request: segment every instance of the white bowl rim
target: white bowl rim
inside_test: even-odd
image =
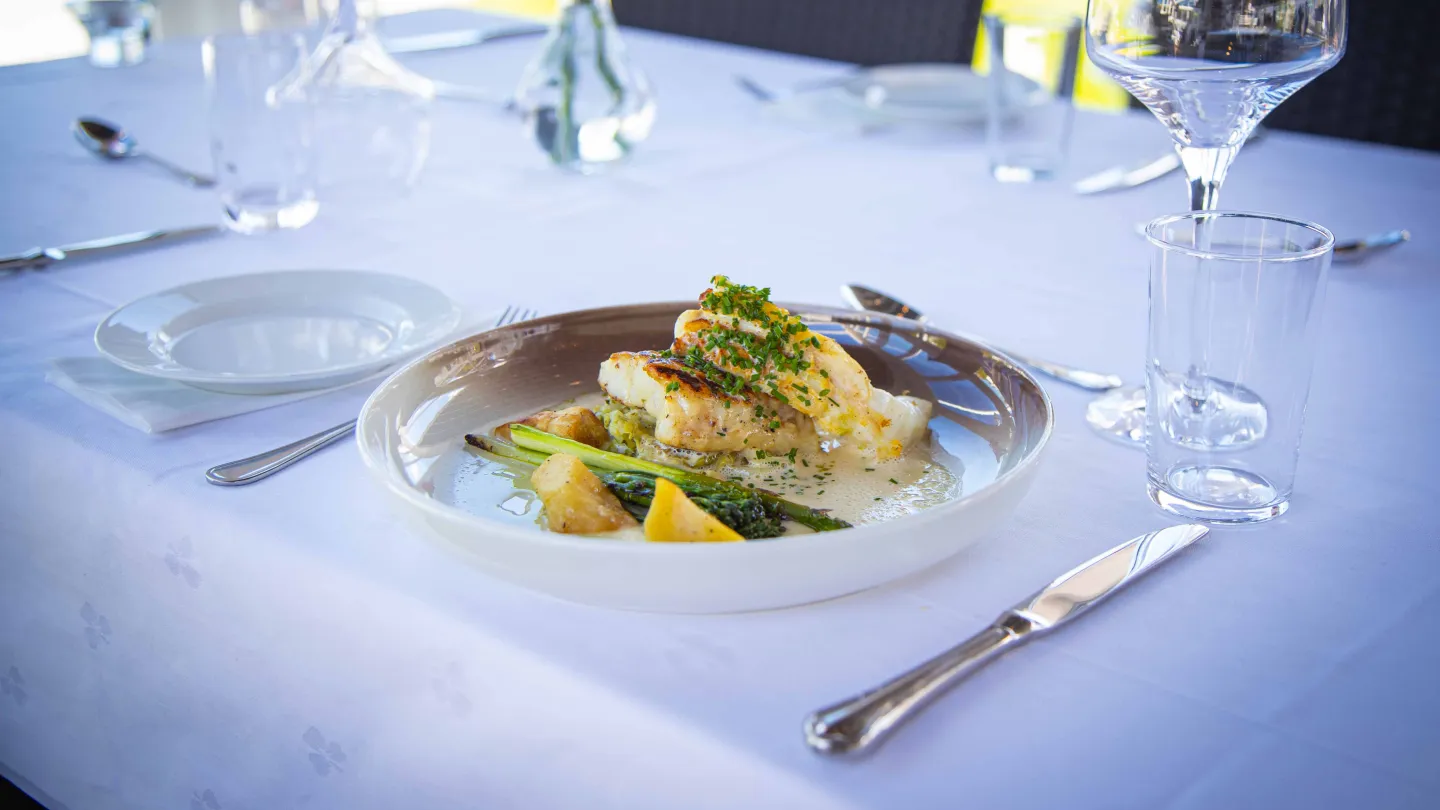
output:
[[[364,427],[377,398],[390,386],[391,382],[436,354],[493,332],[530,327],[577,314],[597,315],[616,310],[672,305],[681,310],[695,307],[694,301],[658,301],[569,311],[477,332],[435,349],[393,371],[366,400],[357,417],[356,447],[365,466],[391,491],[421,511],[448,520],[466,524],[484,534],[487,540],[538,542],[557,550],[598,551],[596,543],[609,538],[555,533],[528,527],[515,527],[429,498],[412,486],[393,479],[384,458],[374,458],[367,450]],[[837,315],[862,316],[878,319],[904,331],[923,329],[926,333],[970,344],[1004,360],[1012,370],[1033,385],[1045,410],[1045,425],[1034,451],[978,491],[900,518],[838,530],[848,537],[863,539],[888,532],[914,518],[936,519],[943,512],[962,509],[987,498],[1023,480],[1043,455],[1054,432],[1054,407],[1048,393],[1023,365],[990,344],[920,322],[874,312],[780,302],[780,306],[803,318],[812,314],[830,317]],[[604,550],[622,554],[719,555],[737,553],[735,548],[774,548],[799,549],[808,544],[833,543],[832,532],[817,532],[742,543],[659,543],[611,540]]]

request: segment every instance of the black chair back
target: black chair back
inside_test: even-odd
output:
[[[1435,45],[1428,23],[1436,19],[1437,6],[1412,0],[1351,0],[1348,4],[1349,27],[1347,51],[1338,64],[1277,107],[1265,120],[1265,125],[1282,129],[1431,150],[1440,150],[1440,50],[1432,51]]]
[[[970,62],[979,25],[981,0],[613,0],[616,17],[621,24],[705,39],[865,65],[917,62]]]

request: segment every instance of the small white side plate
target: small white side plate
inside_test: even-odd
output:
[[[869,116],[894,123],[967,124],[983,123],[987,115],[988,76],[974,74],[967,66],[955,64],[901,64],[875,67],[859,71],[839,86],[839,95]],[[1016,83],[1009,97],[1018,100],[1017,107],[1034,106],[1044,102],[1046,95],[1037,83],[1017,74],[1008,74],[1010,80]]]
[[[422,282],[382,273],[339,270],[301,270],[258,273],[213,279],[185,285],[138,299],[115,310],[96,328],[95,346],[104,357],[131,371],[226,393],[273,394],[329,387],[361,379],[441,341],[455,329],[461,318],[460,308],[444,294]]]

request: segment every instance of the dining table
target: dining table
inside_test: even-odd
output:
[[[1147,112],[1077,112],[1067,168],[1055,182],[997,183],[988,172],[982,127],[862,130],[783,114],[736,87],[737,74],[778,89],[844,73],[851,65],[625,28],[631,59],[652,78],[659,107],[654,133],[627,161],[590,177],[554,169],[504,104],[443,96],[430,105],[431,152],[412,191],[359,205],[324,198],[314,223],[293,231],[227,236],[61,264],[0,279],[0,774],[51,808],[626,808],[1434,808],[1440,797],[1440,420],[1440,155],[1277,130],[1238,157],[1221,203],[1321,223],[1342,238],[1406,227],[1414,240],[1363,262],[1331,267],[1291,511],[1260,526],[1223,527],[1092,614],[975,674],[864,757],[827,757],[807,749],[801,727],[807,713],[871,687],[966,638],[1048,580],[1122,541],[1176,522],[1146,496],[1144,450],[1102,438],[1085,424],[1088,393],[1042,378],[1056,417],[1033,486],[1012,516],[980,543],[921,573],[861,593],[801,607],[720,615],[668,615],[595,608],[538,594],[487,576],[400,514],[347,441],[250,487],[212,487],[204,470],[306,436],[357,414],[373,383],[219,420],[148,435],[45,382],[53,358],[95,356],[93,329],[115,306],[186,282],[283,268],[380,270],[433,284],[474,314],[516,306],[548,313],[635,302],[692,300],[714,274],[772,288],[776,300],[839,306],[842,283],[869,284],[916,305],[939,327],[1019,353],[1144,379],[1149,248],[1134,224],[1186,208],[1186,187],[1178,175],[1116,194],[1077,196],[1070,182],[1116,163],[1143,162],[1170,147],[1165,129]],[[142,165],[106,163],[80,149],[67,130],[81,114],[121,122],[159,155],[199,169],[210,167],[200,41],[170,38],[136,67],[101,71],[76,58],[0,68],[0,254],[115,234],[220,221],[218,198]],[[520,38],[402,57],[415,72],[504,98],[540,41]],[[494,19],[445,10],[384,21],[395,30],[439,30]]]

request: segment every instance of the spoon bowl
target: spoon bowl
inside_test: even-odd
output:
[[[88,150],[106,159],[119,160],[134,156],[136,149],[136,142],[134,138],[115,125],[96,119],[78,119],[72,126],[72,132],[77,141]]]

